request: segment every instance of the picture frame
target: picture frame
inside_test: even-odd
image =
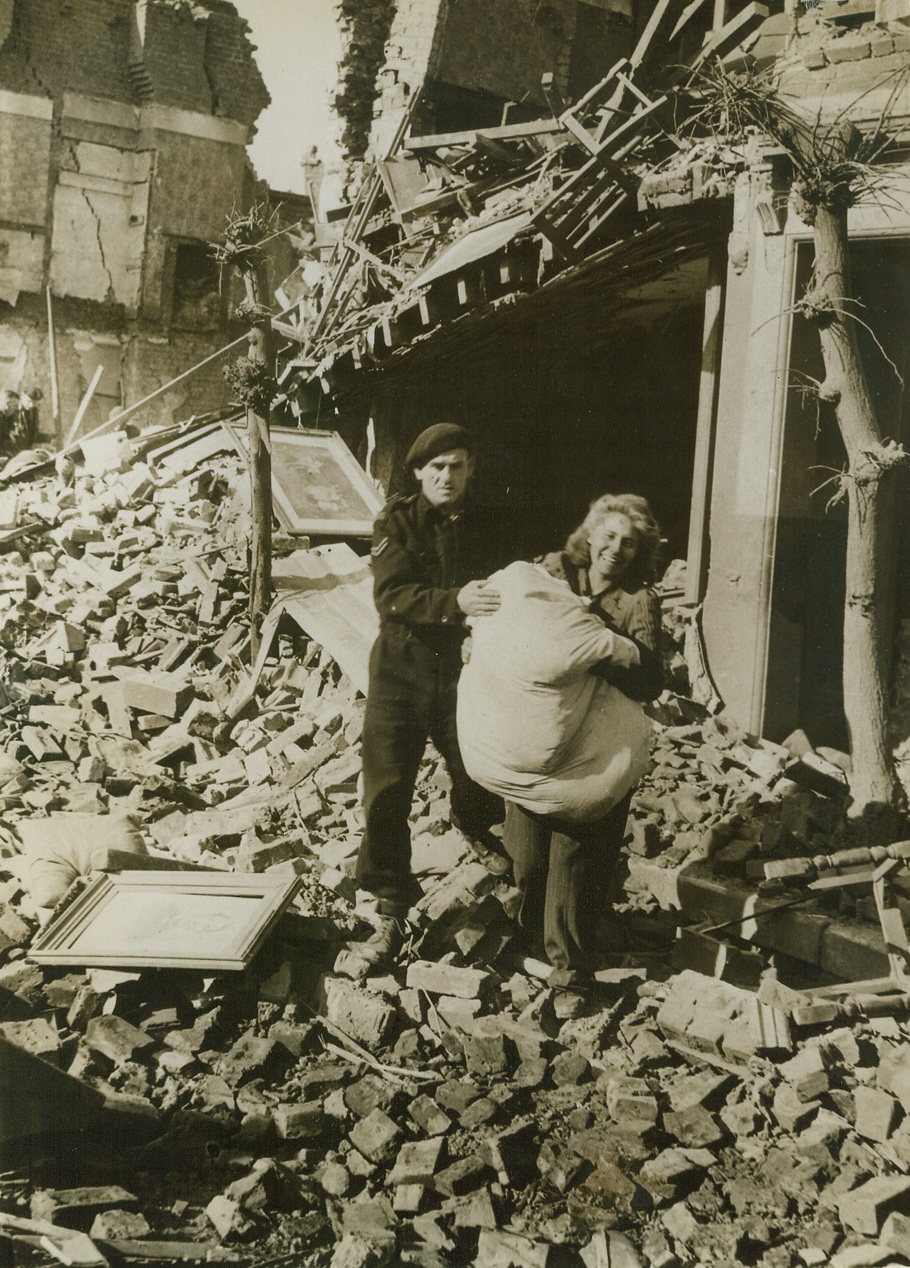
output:
[[[274,510],[282,528],[292,535],[371,536],[374,520],[383,507],[385,499],[337,432],[312,429],[273,427],[268,430],[272,453],[272,487]],[[247,456],[247,436],[243,426],[226,422],[224,426],[242,455]]]
[[[187,968],[217,970],[241,970],[246,967],[298,891],[300,879],[238,872],[167,872],[130,870],[117,873],[98,873],[72,902],[56,915],[35,938],[29,956],[38,964],[128,968]]]

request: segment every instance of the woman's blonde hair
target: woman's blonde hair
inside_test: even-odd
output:
[[[593,501],[583,522],[568,538],[564,552],[576,566],[589,568],[591,561],[589,540],[591,535],[610,515],[618,513],[627,516],[638,534],[636,555],[621,582],[626,589],[635,589],[642,585],[652,584],[657,579],[657,565],[660,542],[660,529],[646,499],[636,494],[605,494]]]

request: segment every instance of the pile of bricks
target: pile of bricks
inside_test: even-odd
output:
[[[25,1142],[1,1130],[0,1230],[66,1263],[217,1261],[347,1267],[377,1264],[764,1266],[906,1263],[910,1239],[909,1029],[895,1017],[817,1020],[806,999],[763,962],[753,989],[673,966],[653,928],[655,897],[673,907],[668,879],[702,860],[723,875],[755,877],[764,858],[833,848],[837,840],[842,785],[830,760],[747,737],[670,692],[658,705],[654,769],[638,792],[630,826],[629,887],[619,917],[640,940],[605,958],[591,1015],[560,1024],[542,966],[513,952],[517,890],[476,861],[447,819],[447,775],[435,754],[423,763],[413,817],[414,867],[422,889],[400,971],[357,984],[331,971],[341,944],[364,930],[351,873],[361,825],[357,788],[362,700],[326,650],[300,636],[281,641],[253,690],[245,676],[243,484],[234,460],[219,457],[200,469],[141,467],[20,485],[1,575],[0,620],[7,654],[0,719],[0,784],[5,826],[0,881],[0,1073],[10,1045],[34,1060],[29,1079],[69,1078],[83,1093],[58,1135]],[[40,968],[28,957],[39,914],[18,869],[18,825],[58,811],[105,815],[126,809],[137,818],[148,849],[176,862],[299,877],[301,892],[249,966],[241,972]]]
[[[0,1022],[0,1036],[67,1070],[103,1093],[104,1105],[73,1147],[35,1161],[10,1206],[28,1219],[87,1232],[98,1249],[159,1259],[176,1246],[252,1264],[296,1255],[305,1264],[581,1264],[834,1266],[904,1262],[910,1223],[910,1123],[904,1112],[910,1077],[908,1029],[891,1017],[848,1026],[801,1026],[805,998],[768,975],[756,993],[688,971],[673,975],[655,956],[642,955],[600,972],[597,1008],[589,1017],[558,1024],[549,992],[524,966],[478,957],[467,905],[462,919],[447,918],[452,948],[436,959],[413,958],[399,974],[354,984],[328,971],[331,922],[293,914],[243,974],[41,970],[9,951],[3,975],[19,1020]],[[428,888],[438,909],[456,882],[477,907],[508,906],[508,887],[466,862]]]

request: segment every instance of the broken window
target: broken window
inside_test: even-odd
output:
[[[174,259],[174,277],[172,311],[172,324],[175,328],[187,330],[212,330],[224,322],[225,308],[219,285],[219,270],[205,242],[185,242],[176,244]]]

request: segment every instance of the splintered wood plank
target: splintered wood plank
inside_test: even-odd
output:
[[[690,0],[680,15],[669,37],[670,41],[674,40],[688,24],[695,15],[707,2],[707,0]]]
[[[567,128],[590,154],[596,155],[599,147],[596,137],[583,127],[571,112],[567,112],[560,117]]]
[[[653,121],[655,115],[666,105],[668,98],[664,95],[651,102],[646,106],[642,107],[611,131],[605,134],[602,140],[599,155],[605,156],[605,152],[614,154],[630,140],[637,137],[646,123]]]
[[[576,247],[580,238],[585,236],[586,229],[590,227],[592,221],[597,215],[604,203],[613,199],[621,192],[614,182],[609,181],[592,188],[579,201],[577,208],[573,208],[573,214],[564,217],[559,227]]]
[[[564,243],[576,249],[581,241],[586,241],[603,222],[605,215],[598,217],[594,226],[590,223],[592,216],[608,200],[618,199],[607,214],[611,214],[625,199],[631,187],[629,177],[614,161],[605,156],[597,156],[571,178],[539,212],[537,223],[549,237],[551,229],[561,236]],[[555,245],[559,245],[555,238],[551,238]]]
[[[479,136],[496,140],[506,140],[532,137],[563,131],[563,126],[558,119],[546,118],[532,121],[468,131],[412,137],[405,141],[403,148],[412,152],[421,152],[443,148],[456,148],[460,146],[473,146]]]
[[[617,79],[620,74],[630,68],[631,64],[628,58],[621,58],[613,65],[604,77],[590,89],[565,113],[577,115],[594,100],[600,96],[605,88]]]
[[[737,49],[747,37],[753,33],[769,15],[770,11],[766,4],[754,2],[745,7],[720,29],[712,33],[703,47],[692,61],[691,68],[693,72],[698,70],[708,58],[714,56],[725,57]]]

